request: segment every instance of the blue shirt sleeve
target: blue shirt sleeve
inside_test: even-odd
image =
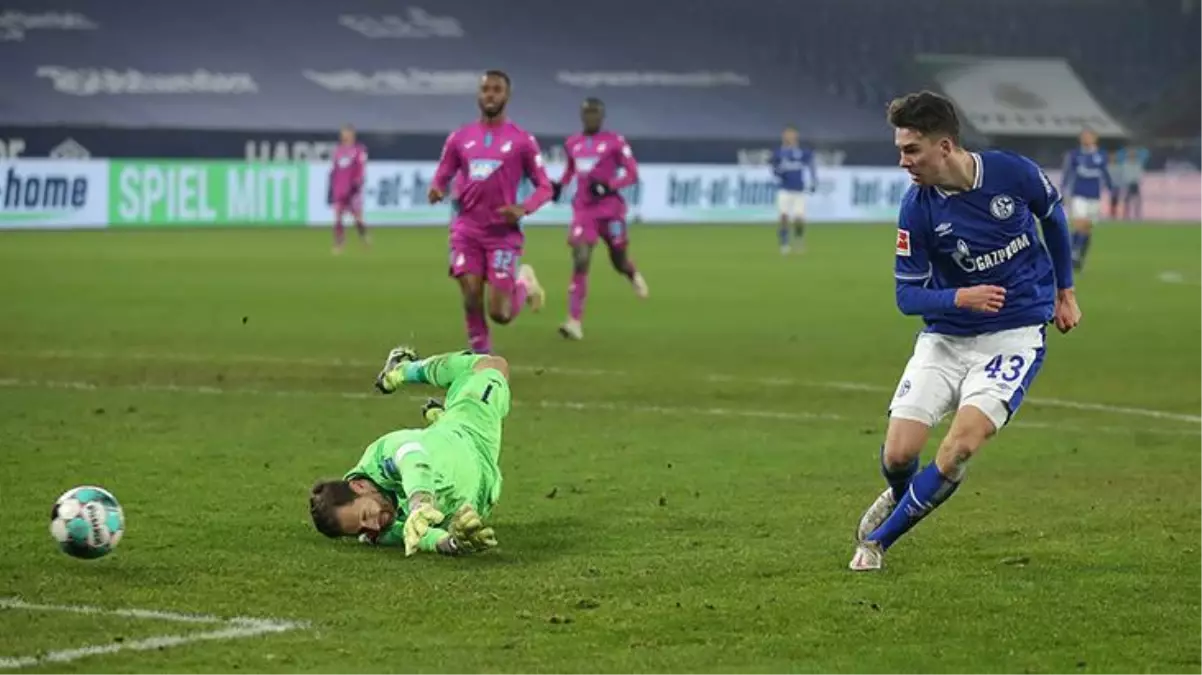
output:
[[[899,216],[895,256],[895,272],[896,300],[899,310],[906,315],[922,315],[954,309],[956,289],[928,289],[933,273],[933,267],[930,260],[927,235],[929,218],[922,211],[917,199],[918,190],[912,187],[903,199]]]
[[[1020,157],[1022,197],[1035,217],[1040,220],[1045,245],[1051,257],[1058,288],[1062,289],[1073,288],[1072,254],[1068,223],[1061,204],[1061,196],[1044,172],[1031,159]]]
[[[1060,189],[1063,193],[1072,195],[1072,183],[1075,176],[1074,165],[1075,155],[1075,151],[1068,151],[1065,156],[1061,171],[1060,184]]]

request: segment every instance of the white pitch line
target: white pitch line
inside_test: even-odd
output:
[[[112,610],[88,606],[68,605],[49,605],[28,603],[16,598],[0,598],[0,609],[59,612],[115,616],[194,624],[215,624],[222,627],[209,631],[179,635],[163,635],[137,640],[52,651],[34,656],[12,657],[0,657],[0,669],[18,669],[50,663],[65,663],[88,657],[127,651],[148,651],[206,641],[240,639],[307,628],[307,623],[274,619],[239,617],[229,618],[140,609],[122,609]]]
[[[138,352],[102,353],[67,350],[42,350],[29,352],[11,351],[0,351],[3,355],[20,357],[105,360],[139,360],[206,364],[217,365],[223,363],[250,363],[325,367],[378,368],[381,362],[352,359],[316,359],[304,357],[285,357],[258,355],[221,356],[189,354],[159,354]],[[1033,396],[1025,399],[1027,405],[1109,413],[1196,424],[1202,423],[1202,416],[1154,409]],[[775,387],[800,387],[842,391],[859,391],[877,393],[891,393],[895,387],[877,384],[839,381],[819,381],[774,377],[746,377],[727,374],[708,373],[700,379],[717,383],[742,383]],[[510,364],[513,371],[570,376],[628,378],[631,374],[625,371],[598,369],[582,369],[566,367]]]
[[[562,400],[513,401],[515,406],[530,405],[546,409],[559,409],[579,411],[603,410],[631,414],[640,413],[658,415],[765,419],[783,421],[821,421],[868,424],[870,420],[831,413],[818,413],[802,411],[776,411],[753,409],[625,404],[604,401],[586,402]],[[381,394],[285,389],[266,390],[250,388],[221,388],[209,386],[146,383],[127,385],[101,385],[85,382],[23,380],[10,378],[0,380],[0,388],[31,388],[88,391],[120,390],[125,391],[206,395],[238,395],[295,398],[337,398],[357,400],[380,398]],[[1028,422],[1019,420],[1009,424],[1006,428],[1047,429],[1087,434],[1124,435],[1139,433],[1174,436],[1196,436],[1202,434],[1200,429],[1154,429],[1107,426],[1078,426],[1055,423]],[[408,395],[407,400],[424,402],[430,397],[422,395]]]

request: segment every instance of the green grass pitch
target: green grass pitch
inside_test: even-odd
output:
[[[1078,289],[1085,320],[1076,334],[1051,336],[1046,365],[1015,422],[981,452],[958,495],[892,550],[880,575],[847,572],[858,515],[883,486],[876,467],[887,405],[919,324],[895,311],[891,269],[895,230],[887,225],[813,226],[806,255],[779,256],[772,227],[638,227],[631,250],[651,285],[651,299],[639,302],[598,252],[581,343],[563,342],[555,332],[565,312],[569,265],[562,228],[531,230],[526,255],[548,288],[549,307],[494,330],[494,345],[516,368],[502,464],[507,482],[493,521],[502,546],[476,559],[421,558],[324,539],[309,524],[305,496],[314,479],[341,475],[383,431],[419,424],[420,388],[406,396],[374,397],[371,382],[388,348],[409,341],[428,353],[463,347],[463,320],[441,230],[377,230],[374,249],[330,256],[327,230],[0,233],[0,504],[0,596],[37,604],[238,616],[306,623],[300,630],[150,649],[110,648],[163,635],[191,635],[196,627],[148,618],[0,608],[0,660],[109,644],[109,653],[23,667],[29,672],[477,672],[667,671],[1200,672],[1200,557],[1200,231],[1198,226],[1101,225]],[[110,488],[126,507],[128,534],[112,556],[88,563],[59,553],[46,528],[51,503],[67,487],[92,483]]]

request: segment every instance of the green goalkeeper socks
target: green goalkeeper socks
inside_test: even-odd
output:
[[[403,363],[400,368],[401,381],[407,383],[426,383],[445,389],[450,387],[452,383],[460,377],[472,372],[475,364],[484,356],[469,352],[451,352],[432,356],[418,361]]]

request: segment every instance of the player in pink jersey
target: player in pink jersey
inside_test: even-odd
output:
[[[501,325],[511,323],[527,303],[534,312],[540,310],[546,297],[531,265],[520,264],[524,242],[521,219],[550,200],[552,189],[536,139],[503,115],[510,96],[510,78],[502,71],[490,70],[482,77],[478,97],[481,119],[452,132],[446,142],[428,196],[430,203],[441,202],[453,177],[459,178],[458,211],[450,227],[450,275],[459,281],[463,296],[470,348],[477,353],[491,353],[489,329],[485,315],[484,284],[490,287],[486,315]],[[518,190],[524,176],[535,184],[534,192],[521,203],[516,203]]]
[[[344,240],[344,216],[348,211],[352,217],[361,240],[366,244],[370,243],[362,212],[362,190],[366,172],[367,150],[362,144],[356,142],[355,130],[348,125],[343,127],[340,132],[340,142],[333,154],[330,176],[330,199],[334,209],[335,218],[334,229],[334,253],[342,252]]]
[[[605,241],[611,261],[616,271],[627,278],[640,298],[646,298],[649,292],[646,281],[636,268],[628,253],[627,205],[618,191],[638,182],[638,167],[630,146],[620,134],[602,129],[604,105],[599,99],[589,98],[583,103],[581,111],[583,132],[565,140],[567,163],[561,180],[553,185],[553,196],[557,201],[563,186],[576,178],[576,189],[572,204],[573,214],[568,243],[572,250],[573,276],[569,291],[568,320],[558,328],[561,335],[569,339],[579,340],[584,337],[581,322],[588,290],[588,277],[592,252],[599,238]]]

